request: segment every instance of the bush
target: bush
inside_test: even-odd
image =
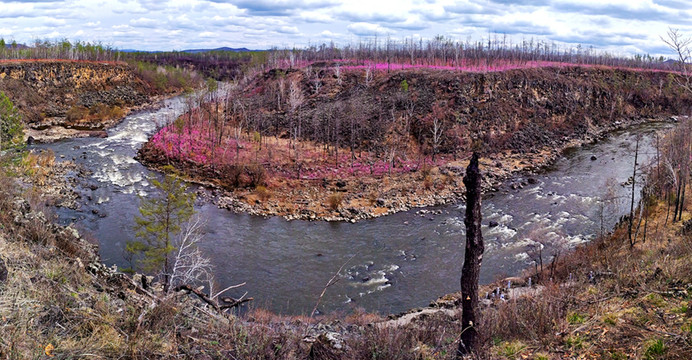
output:
[[[23,133],[22,116],[9,98],[5,94],[4,92],[0,92],[0,150],[7,148],[11,148],[19,146],[23,143]]]
[[[224,165],[220,170],[221,180],[227,188],[234,189],[240,187],[242,184],[242,178],[243,168],[242,166],[228,165]]]
[[[339,193],[334,193],[328,197],[328,205],[330,209],[336,211],[341,205],[343,201],[343,194]]]
[[[429,175],[428,175],[424,177],[423,184],[425,190],[429,190],[432,188],[433,184],[433,180],[431,176]]]
[[[567,321],[571,324],[580,324],[584,323],[586,319],[584,315],[574,312],[572,313],[570,313],[567,317]]]
[[[260,185],[255,188],[258,197],[263,203],[271,198],[271,193],[265,186],[261,185]]]
[[[118,106],[109,106],[105,104],[99,104],[93,109],[95,117],[99,120],[105,120],[118,119],[124,116],[124,111]]]
[[[66,112],[66,119],[69,121],[78,121],[84,119],[89,116],[89,111],[86,107],[74,105]]]
[[[661,339],[656,339],[648,342],[643,358],[649,360],[657,359],[661,358],[661,356],[665,354],[667,349],[664,343]]]
[[[248,186],[252,187],[256,187],[262,185],[264,185],[266,177],[266,172],[263,166],[258,164],[252,164],[245,167],[245,171],[249,179]]]

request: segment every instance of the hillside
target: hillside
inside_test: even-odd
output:
[[[676,86],[676,74],[667,72],[576,66],[521,69],[484,73],[429,69],[383,71],[341,68],[332,63],[317,63],[301,69],[272,69],[240,84],[227,100],[217,99],[183,116],[175,123],[161,130],[140,151],[141,160],[153,166],[172,163],[185,175],[196,180],[215,184],[229,192],[218,201],[222,207],[264,215],[280,215],[292,219],[357,220],[384,215],[414,207],[441,204],[459,199],[465,160],[471,150],[480,147],[488,167],[486,188],[490,189],[514,172],[535,170],[547,164],[566,146],[593,140],[605,131],[635,123],[689,112],[692,97]]]
[[[162,68],[158,72],[158,78],[152,74],[157,74],[156,68],[152,71],[142,68],[138,69],[124,63],[57,60],[33,60],[29,61],[5,60],[0,62],[0,91],[4,91],[23,114],[27,127],[26,135],[40,141],[54,140],[62,137],[83,136],[105,136],[105,129],[115,124],[128,113],[155,101],[156,96],[180,92],[185,88],[167,81],[166,69]]]

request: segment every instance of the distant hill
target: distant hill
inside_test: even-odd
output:
[[[257,50],[252,50],[245,48],[238,48],[222,47],[212,49],[191,49],[179,51],[177,52],[190,53],[196,53],[213,52],[217,51],[219,52],[223,51],[232,52],[246,52],[259,51]],[[118,51],[129,53],[135,52],[156,53],[162,53],[168,51],[149,51],[133,49],[121,49]]]
[[[245,48],[238,48],[222,47],[218,47],[220,48],[210,49],[194,49],[184,50],[181,52],[194,53],[200,53],[205,52],[220,51],[241,52],[245,52],[256,51]]]

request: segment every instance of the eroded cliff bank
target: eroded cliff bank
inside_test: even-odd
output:
[[[0,91],[4,91],[22,113],[27,127],[26,136],[39,141],[51,141],[66,137],[85,136],[105,136],[105,129],[115,124],[127,114],[154,102],[159,96],[182,91],[179,87],[171,86],[166,88],[156,87],[134,68],[124,63],[76,61],[42,60],[38,61],[0,61]]]

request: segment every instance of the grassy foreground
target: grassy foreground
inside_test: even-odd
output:
[[[278,316],[260,309],[251,310],[241,316],[221,314],[183,293],[167,295],[145,291],[129,278],[100,264],[93,245],[74,230],[52,224],[41,193],[3,174],[0,178],[0,358],[14,359],[43,358],[86,358],[305,359],[453,359],[459,333],[460,313],[455,309],[429,309],[403,322],[360,312],[346,316],[332,315],[318,318]],[[576,250],[540,276],[533,288],[521,287],[509,299],[492,301],[483,308],[480,328],[483,346],[477,357],[483,359],[692,359],[692,237],[691,212],[685,211],[680,222],[666,221],[666,203],[653,201],[650,206],[646,240],[642,231],[632,249],[629,245],[626,226],[616,228],[611,236],[596,240]],[[35,172],[27,171],[28,177],[37,176]]]

